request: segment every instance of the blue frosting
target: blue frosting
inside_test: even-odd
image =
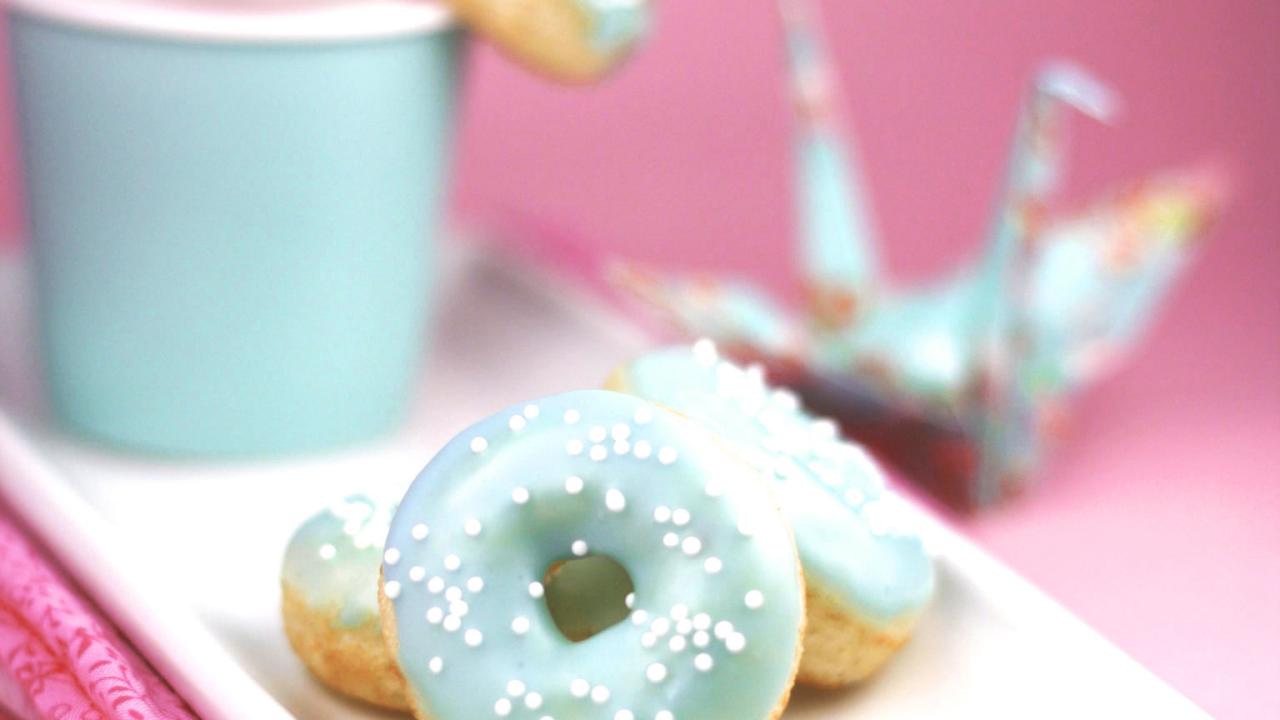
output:
[[[399,663],[423,712],[439,720],[471,720],[488,717],[641,720],[758,720],[768,718],[790,686],[803,624],[803,588],[790,534],[764,482],[701,427],[636,397],[604,391],[579,391],[512,407],[468,428],[443,448],[412,484],[392,523],[383,568],[385,593],[395,609]],[[568,641],[555,626],[543,598],[545,572],[558,561],[591,555],[611,556],[629,572],[634,585],[629,618],[579,643]]]
[[[796,542],[807,579],[838,597],[865,618],[885,624],[919,611],[933,594],[935,569],[919,538],[903,525],[893,498],[885,493],[882,471],[861,447],[840,439],[834,422],[814,418],[802,409],[792,392],[769,388],[759,368],[745,369],[720,359],[710,341],[701,341],[693,347],[671,348],[641,357],[625,368],[617,381],[622,389],[658,403],[705,424],[734,443],[759,468],[778,483],[781,504],[795,530]]]
[[[588,17],[592,32],[591,39],[592,45],[597,51],[607,54],[613,54],[632,45],[648,32],[650,24],[650,10],[648,0],[575,0],[576,4]]]
[[[384,544],[396,504],[379,502],[365,495],[353,495],[337,502],[308,519],[295,533],[287,547],[282,573],[283,581],[315,608],[333,610],[335,627],[356,628],[379,619],[377,596],[378,573]]]

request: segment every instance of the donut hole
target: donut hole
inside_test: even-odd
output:
[[[602,555],[590,555],[585,557],[558,561],[549,566],[544,576],[545,603],[556,626],[564,637],[574,643],[582,642],[625,620],[628,616],[627,597],[635,591],[632,580],[626,569],[613,558]]]

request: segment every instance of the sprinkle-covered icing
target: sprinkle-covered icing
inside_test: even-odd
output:
[[[578,391],[516,406],[474,425],[445,446],[413,483],[392,523],[383,570],[383,590],[394,606],[399,663],[423,711],[440,720],[473,720],[487,717],[637,720],[757,720],[768,717],[790,685],[803,623],[803,589],[793,543],[765,483],[756,481],[752,469],[728,453],[703,428],[636,397],[604,391]],[[576,644],[566,639],[556,627],[545,604],[544,573],[558,561],[593,555],[610,556],[628,571],[634,586],[628,619]]]
[[[587,17],[592,32],[591,37],[592,47],[599,52],[606,54],[616,53],[632,45],[648,32],[650,21],[650,10],[648,0],[573,0]]]
[[[797,545],[806,576],[870,620],[886,623],[919,611],[933,593],[934,567],[920,540],[903,526],[893,498],[885,492],[882,471],[861,447],[840,439],[836,425],[830,420],[813,418],[801,408],[795,394],[768,386],[759,367],[744,369],[720,358],[712,342],[703,340],[693,346],[668,349],[643,356],[626,367],[620,379],[621,388],[670,408],[704,424],[741,448],[747,457],[780,485],[779,499],[795,531]]]
[[[396,504],[378,502],[364,495],[353,495],[337,502],[313,516],[296,531],[287,548],[282,573],[282,580],[300,594],[314,607],[335,609],[334,624],[339,627],[354,628],[379,619],[377,596],[378,572],[384,552],[384,544]]]

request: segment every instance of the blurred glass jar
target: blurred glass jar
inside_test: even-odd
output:
[[[263,455],[307,451],[369,438],[394,427],[404,412],[427,338],[441,201],[450,145],[460,40],[443,8],[427,2],[381,0],[273,3],[164,2],[160,0],[7,0],[45,372],[55,417],[70,430],[112,444],[173,455]]]

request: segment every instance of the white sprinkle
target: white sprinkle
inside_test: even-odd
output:
[[[571,495],[576,495],[584,488],[584,482],[582,478],[578,476],[569,476],[565,482],[565,491]]]
[[[734,633],[734,628],[731,622],[727,621],[720,621],[714,625],[714,635],[717,639],[724,640]]]
[[[571,546],[571,550],[574,555],[580,557],[585,556],[588,551],[588,544],[583,540],[579,539],[574,541]]]
[[[384,554],[383,559],[386,564],[390,566],[394,566],[399,562],[401,554],[399,550],[393,547],[391,548],[387,548]]]
[[[604,704],[609,700],[610,692],[608,688],[602,685],[596,685],[591,691],[591,698],[594,703],[599,704]]]
[[[680,635],[675,635],[669,641],[668,646],[671,651],[678,653],[683,651],[687,647],[687,642],[684,636]]]
[[[464,635],[464,642],[470,647],[477,647],[481,645],[483,641],[483,636],[481,632],[473,628],[474,629],[468,629]]]
[[[621,512],[626,506],[626,498],[620,490],[615,488],[609,490],[606,494],[605,503],[607,508],[613,512]]]
[[[452,633],[460,629],[461,623],[461,618],[453,615],[449,615],[444,618],[443,623],[443,627],[446,632]]]
[[[524,416],[529,419],[537,418],[540,414],[540,410],[537,405],[529,404],[524,407],[523,412]]]
[[[814,421],[811,426],[812,432],[821,439],[834,439],[838,433],[838,429],[836,423],[832,420],[828,418],[821,418]]]
[[[692,350],[696,361],[701,365],[709,367],[715,364],[718,359],[718,353],[714,342],[707,338],[702,338],[695,342]]]
[[[444,558],[444,567],[450,571],[456,571],[460,568],[461,562],[460,558],[455,554],[450,554]]]
[[[465,534],[471,537],[476,537],[482,532],[482,525],[477,519],[471,518],[466,521],[464,525],[464,530]]]
[[[385,582],[384,587],[384,592],[387,598],[394,600],[399,596],[401,589],[400,583],[394,580]]]
[[[618,455],[625,455],[630,452],[631,446],[629,442],[625,440],[619,440],[614,442],[613,449],[614,453]]]
[[[425,578],[426,572],[425,568],[422,566],[414,566],[410,568],[408,575],[410,580],[414,582],[420,582]]]
[[[616,712],[613,717],[613,720],[635,720],[635,715],[629,710],[623,709]]]
[[[652,422],[654,416],[652,409],[648,406],[642,406],[635,411],[633,418],[636,424],[643,425]]]
[[[691,518],[690,512],[686,509],[680,508],[674,511],[672,515],[672,521],[676,526],[681,527],[685,526],[690,522]]]
[[[670,520],[672,516],[672,511],[667,506],[658,506],[653,513],[654,521],[659,524],[664,524]]]
[[[608,451],[606,447],[602,445],[593,445],[589,453],[590,459],[597,462],[601,462],[608,458]]]
[[[572,439],[566,443],[566,451],[569,455],[574,456],[580,455],[583,450],[583,443],[577,439]]]
[[[688,635],[692,632],[693,626],[692,621],[687,618],[679,620],[676,624],[676,630],[679,635]]]
[[[709,478],[704,487],[705,494],[709,497],[715,498],[720,497],[723,493],[723,483],[719,480],[715,478]]]
[[[461,618],[466,616],[469,612],[469,604],[462,600],[450,602],[449,609],[450,614],[455,615]]]
[[[784,410],[793,411],[799,409],[799,401],[797,396],[791,391],[784,389],[779,389],[772,392],[771,399],[773,403]]]
[[[656,636],[650,632],[646,632],[642,634],[640,641],[642,647],[647,649],[655,646],[657,641]]]
[[[641,440],[633,444],[632,453],[637,459],[644,460],[648,458],[652,453],[652,445],[647,441]]]
[[[411,532],[412,537],[416,540],[423,540],[428,536],[429,530],[428,526],[422,523],[417,523],[412,527]]]
[[[535,599],[544,597],[544,587],[540,582],[534,581],[529,584],[528,591],[530,596]]]
[[[743,634],[735,632],[725,639],[725,648],[731,653],[736,654],[740,652],[745,648],[746,640]]]
[[[443,578],[438,576],[434,576],[427,582],[427,590],[433,594],[438,594],[443,591],[445,584]]]
[[[643,625],[648,622],[648,614],[645,610],[642,609],[636,610],[631,614],[631,620],[633,624],[638,626]]]
[[[519,415],[514,415],[509,418],[508,424],[511,430],[517,432],[523,430],[527,425],[525,418]]]
[[[752,590],[743,601],[747,604],[747,607],[753,610],[758,610],[764,606],[764,594],[758,590]]]
[[[680,548],[685,551],[685,555],[692,557],[703,551],[703,540],[690,536],[684,539],[686,540],[680,543]]]
[[[704,571],[707,573],[712,575],[717,574],[722,570],[722,562],[718,557],[710,556],[704,562]]]
[[[689,610],[687,606],[681,603],[673,606],[670,611],[670,617],[675,620],[681,620],[687,618],[689,614]]]
[[[526,690],[525,684],[519,680],[512,680],[507,683],[506,688],[507,693],[512,697],[519,697],[525,694]]]
[[[444,616],[444,614],[441,608],[432,606],[425,614],[425,618],[430,624],[435,625],[440,624]]]
[[[602,426],[593,426],[588,433],[588,439],[594,443],[600,443],[604,441],[608,434],[608,431]]]
[[[476,437],[471,439],[470,444],[470,448],[473,453],[482,453],[487,449],[488,443],[486,439],[482,437]]]
[[[530,622],[528,618],[523,616],[518,616],[511,622],[511,630],[517,635],[524,635],[530,630]]]
[[[673,532],[667,532],[663,538],[663,544],[669,548],[674,548],[678,546],[680,542],[679,536]]]
[[[665,636],[670,631],[670,622],[667,618],[659,617],[652,622],[650,629],[656,636],[661,637]]]
[[[659,451],[658,456],[659,462],[664,465],[669,465],[675,462],[677,458],[677,452],[674,447],[666,446]]]
[[[444,659],[438,656],[432,658],[427,664],[427,669],[430,670],[432,675],[439,675],[441,670],[444,670]]]
[[[710,643],[710,635],[705,631],[699,630],[693,634],[693,644],[699,648],[706,648]]]
[[[539,709],[543,703],[543,699],[540,693],[532,692],[527,694],[524,701],[527,708],[533,710]]]
[[[701,672],[708,672],[713,668],[714,662],[712,657],[706,653],[699,653],[694,659],[694,665],[697,670]]]
[[[670,711],[663,710],[654,715],[654,720],[674,720],[674,716]]]
[[[756,530],[754,525],[751,521],[744,517],[739,519],[737,526],[739,533],[746,537],[752,537],[755,533]]]
[[[502,698],[497,701],[494,706],[494,711],[497,716],[502,717],[508,716],[512,710],[512,704],[510,700],[506,698]]]
[[[570,692],[574,697],[581,698],[586,697],[590,692],[590,685],[585,679],[577,678],[570,683]]]
[[[632,592],[627,594],[625,598],[625,606],[629,609],[633,608],[635,600],[635,594],[636,593]]]
[[[511,496],[514,503],[521,505],[526,504],[530,498],[530,493],[528,489],[522,486],[514,489]]]
[[[450,586],[445,592],[445,600],[451,603],[458,602],[462,597],[462,589],[457,586]]]
[[[484,582],[482,578],[477,576],[473,576],[467,580],[466,586],[468,591],[472,593],[478,593],[482,591],[484,587]]]
[[[706,613],[699,613],[693,617],[693,624],[695,629],[700,630],[707,630],[711,625],[711,617]]]
[[[646,677],[650,682],[655,684],[660,683],[667,678],[667,670],[664,664],[655,662],[649,665],[646,669]]]
[[[571,425],[576,424],[580,419],[581,415],[577,410],[569,409],[563,415],[563,419],[566,424]]]
[[[610,434],[613,439],[618,441],[629,439],[631,432],[630,426],[624,423],[618,423],[612,426]]]
[[[324,560],[332,560],[336,555],[336,547],[331,544],[324,544],[319,549],[319,557]]]

